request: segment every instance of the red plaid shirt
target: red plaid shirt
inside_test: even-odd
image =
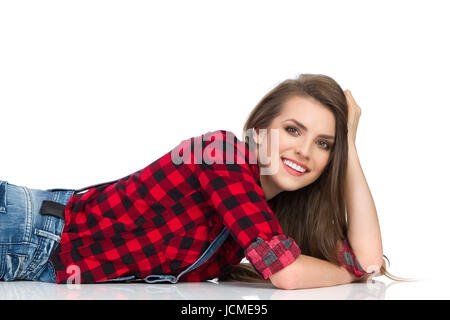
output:
[[[289,237],[284,235],[277,219],[265,199],[255,154],[230,131],[219,130],[186,140],[146,167],[113,183],[94,187],[81,194],[74,194],[66,205],[65,224],[60,243],[49,259],[56,269],[57,283],[63,283],[70,279],[74,270],[79,270],[82,283],[93,283],[133,275],[138,280],[150,275],[170,274],[175,276],[197,260],[225,225],[231,234],[211,258],[199,267],[183,275],[178,281],[201,281],[220,277],[229,265],[238,265],[245,256],[264,279],[293,262],[301,253],[297,244]],[[358,278],[362,275],[362,270],[348,244],[341,247],[341,263]],[[183,161],[173,161],[174,155]]]

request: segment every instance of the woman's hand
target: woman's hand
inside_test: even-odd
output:
[[[350,91],[348,89],[344,91],[346,98],[348,106],[348,142],[354,144],[355,144],[356,140],[356,134],[360,116],[361,114],[361,109],[356,102],[353,97]]]

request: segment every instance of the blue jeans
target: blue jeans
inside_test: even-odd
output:
[[[56,283],[56,274],[54,268],[49,259],[53,251],[59,243],[64,226],[64,219],[54,216],[40,214],[41,203],[46,199],[66,205],[74,193],[74,189],[50,189],[46,190],[34,189],[16,185],[0,180],[0,281],[26,280]]]

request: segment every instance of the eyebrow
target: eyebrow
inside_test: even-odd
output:
[[[295,123],[295,124],[306,132],[309,130],[301,123],[294,119],[288,119],[283,122],[290,121],[291,121]],[[321,134],[323,135],[319,135],[319,137],[327,139],[333,140],[336,138],[333,136],[327,135]]]

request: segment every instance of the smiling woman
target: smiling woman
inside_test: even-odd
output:
[[[382,260],[381,239],[378,220],[370,225],[373,234],[379,234],[372,241],[372,249],[357,256],[371,257],[370,271],[366,262],[362,267],[352,249],[353,242],[349,242],[347,221],[348,207],[346,189],[349,152],[349,139],[350,133],[348,129],[349,111],[346,95],[336,81],[326,75],[303,74],[295,79],[289,79],[281,83],[264,96],[251,112],[244,126],[244,131],[253,130],[253,135],[244,137],[246,144],[257,146],[259,162],[280,168],[267,175],[261,174],[261,183],[268,202],[279,222],[284,233],[296,241],[303,253],[289,266],[272,275],[270,279],[273,283],[278,282],[282,287],[293,288],[318,287],[350,282],[359,279],[367,279],[369,272],[378,271],[394,280],[401,280],[388,273]],[[243,263],[230,267],[220,280],[255,281],[264,281],[251,264]],[[272,131],[278,131],[277,140],[273,139]],[[265,155],[263,150],[272,150]]]

